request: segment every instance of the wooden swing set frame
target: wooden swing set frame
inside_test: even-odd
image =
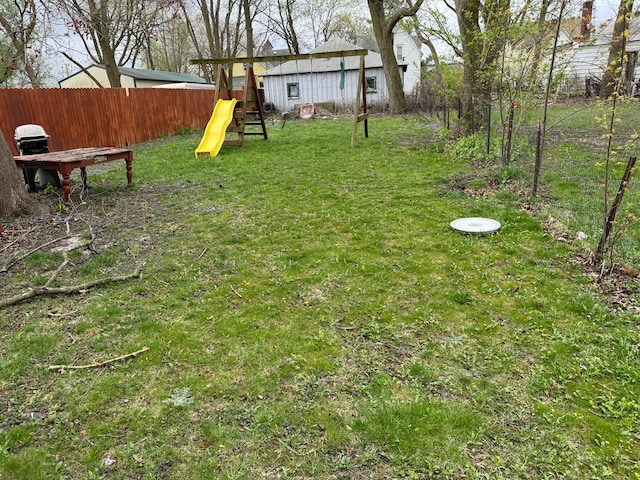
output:
[[[218,66],[215,83],[216,101],[223,97],[232,98],[231,87],[225,69],[225,65],[229,68],[231,77],[234,64],[242,63],[246,65],[245,72],[245,83],[243,91],[244,99],[238,99],[238,110],[234,116],[234,120],[229,126],[227,131],[238,132],[239,137],[237,141],[225,141],[225,145],[235,145],[242,146],[245,134],[256,134],[263,135],[267,140],[267,134],[263,110],[263,100],[258,93],[257,82],[253,68],[253,63],[264,62],[293,61],[310,59],[337,58],[356,56],[360,57],[358,81],[355,101],[351,143],[352,148],[355,148],[358,123],[363,122],[365,138],[368,138],[368,118],[366,93],[365,60],[368,50],[364,49],[355,49],[340,51],[299,54],[242,57],[211,59],[192,59],[190,64]],[[261,125],[263,132],[251,133],[245,132],[245,125]],[[258,117],[260,121],[252,122],[247,121],[247,117],[252,114]]]

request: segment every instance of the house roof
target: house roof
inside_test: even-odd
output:
[[[616,21],[616,19],[612,18],[599,23],[595,27],[595,31],[591,36],[591,38],[579,43],[583,45],[607,45],[611,43],[613,36],[613,32]],[[636,15],[631,21],[628,30],[628,37],[627,44],[633,41],[637,42],[640,38],[640,18]]]
[[[272,68],[263,73],[262,76],[273,76],[304,73],[320,73],[337,71],[341,70],[340,62],[344,60],[344,66],[345,70],[358,70],[360,63],[359,56],[342,57],[295,60],[288,61]],[[316,53],[337,52],[349,50],[356,50],[362,48],[351,43],[341,39],[333,39],[326,43],[319,46],[310,52],[311,54]],[[370,51],[365,57],[365,66],[368,68],[379,68],[383,66],[380,54]],[[400,61],[398,65],[403,65]]]
[[[166,82],[177,83],[183,82],[192,83],[206,83],[206,80],[198,76],[189,74],[162,71],[142,69],[123,67],[118,68],[120,75],[130,77],[137,80],[146,80]],[[61,82],[75,76],[83,73],[83,71],[79,71],[61,80]],[[94,68],[105,69],[104,65],[96,64],[92,64],[89,68],[96,67]]]
[[[152,80],[170,82],[172,82],[206,83],[205,79],[198,76],[189,74],[154,70],[138,69],[135,68],[119,67],[119,74],[141,80]],[[105,67],[98,65],[96,65],[103,68]]]

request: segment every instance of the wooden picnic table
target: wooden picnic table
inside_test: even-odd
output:
[[[75,168],[80,168],[84,188],[87,188],[87,182],[86,167],[124,158],[126,165],[126,172],[128,184],[132,183],[132,170],[133,152],[127,148],[104,147],[90,147],[28,155],[13,156],[16,164],[20,169],[56,169],[64,179],[62,183],[64,195],[63,199],[65,204],[70,204],[71,183],[70,178],[71,173]]]

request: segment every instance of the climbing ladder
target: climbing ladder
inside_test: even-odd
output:
[[[230,146],[243,146],[245,135],[262,135],[265,140],[268,138],[263,109],[263,99],[260,94],[257,83],[253,67],[251,64],[245,64],[245,76],[241,99],[237,99],[236,108],[234,112],[233,118],[226,130],[227,133],[237,133],[238,139],[225,139],[223,145]],[[232,88],[229,82],[224,66],[221,63],[218,68],[218,72],[216,84],[216,99],[230,100],[234,98]],[[246,131],[247,126],[259,126],[259,131],[253,130]],[[231,65],[231,76],[233,67]]]

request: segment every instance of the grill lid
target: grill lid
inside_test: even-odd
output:
[[[40,138],[49,138],[49,136],[46,132],[42,126],[35,124],[27,124],[18,126],[15,130],[14,137],[14,141],[19,141],[27,139]]]

